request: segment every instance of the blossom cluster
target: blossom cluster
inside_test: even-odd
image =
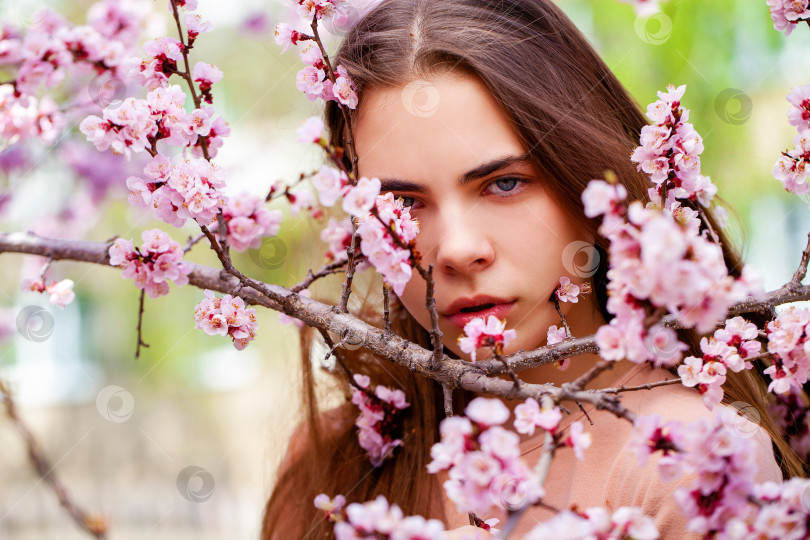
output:
[[[320,236],[321,240],[327,243],[329,247],[326,253],[326,258],[330,261],[342,261],[347,260],[348,256],[346,249],[350,246],[353,229],[352,228],[351,218],[345,218],[341,220],[330,218],[325,228],[321,231]]]
[[[383,277],[387,285],[392,288],[397,295],[401,295],[412,276],[411,251],[399,245],[413,247],[419,230],[418,221],[410,216],[410,208],[404,207],[402,198],[394,199],[390,192],[383,196],[379,196],[380,180],[376,178],[371,179],[361,178],[357,185],[349,188],[344,196],[343,203],[344,208],[358,218],[357,230],[360,237],[360,250]],[[372,204],[375,206],[378,218],[368,213]],[[396,234],[397,242],[392,234]]]
[[[728,274],[721,247],[698,234],[694,215],[658,209],[654,206],[644,207],[641,202],[635,201],[626,207],[622,203],[627,194],[623,186],[596,180],[590,182],[583,195],[586,216],[592,217],[605,214],[599,230],[610,242],[609,251],[610,261],[607,310],[616,316],[597,331],[596,340],[603,358],[610,360],[628,359],[637,363],[650,360],[657,365],[674,365],[679,362],[686,347],[678,339],[674,329],[657,324],[647,328],[645,324],[648,306],[674,313],[685,327],[696,327],[699,333],[708,333],[723,319],[729,306],[757,290],[758,283],[749,266],[744,266],[741,278],[736,279]]]
[[[328,520],[335,522],[334,531],[336,540],[355,540],[363,538],[372,538],[380,540],[445,540],[445,529],[441,521],[434,519],[427,520],[419,515],[406,517],[396,504],[390,504],[383,495],[379,495],[375,500],[364,503],[352,503],[345,507],[345,497],[338,495],[332,500],[325,494],[320,494],[314,500],[315,507],[323,511]]]
[[[713,419],[702,419],[685,426],[675,421],[663,422],[658,415],[637,418],[634,444],[643,463],[652,451],[664,449],[666,453],[657,464],[664,481],[687,475],[694,480],[689,484],[678,488],[673,494],[687,518],[689,530],[713,538],[806,538],[809,510],[805,499],[810,488],[810,480],[795,478],[781,484],[770,482],[758,485],[754,483],[757,467],[755,444],[752,438],[737,433],[724,423],[725,413],[718,411]],[[746,418],[735,418],[735,426],[740,427],[737,422],[751,423]],[[750,427],[745,427],[741,432],[750,433]]]
[[[109,249],[110,265],[122,267],[122,278],[129,278],[133,279],[137,288],[145,291],[150,297],[155,298],[168,294],[169,290],[168,280],[172,281],[179,286],[186,285],[192,267],[182,261],[184,253],[179,243],[171,238],[167,233],[158,229],[144,230],[142,236],[143,243],[140,249],[134,247],[132,241],[119,238]]]
[[[69,279],[65,279],[58,282],[54,281],[47,286],[42,278],[27,278],[22,281],[20,286],[21,290],[43,293],[48,292],[51,305],[63,308],[74,300],[75,294],[73,291],[74,282]]]
[[[403,442],[397,435],[401,430],[401,411],[410,406],[401,390],[388,388],[382,385],[378,385],[373,393],[370,390],[370,379],[367,375],[354,374],[354,380],[357,385],[353,390],[352,403],[358,406],[360,413],[355,423],[358,429],[358,440],[361,447],[367,452],[373,467],[379,467],[385,459],[391,457],[393,450],[398,446],[402,446]]]
[[[786,36],[790,35],[796,25],[801,22],[810,20],[810,0],[767,0],[767,4],[774,24],[774,28],[778,31],[784,31]]]
[[[560,285],[555,293],[559,301],[566,302],[577,303],[579,294],[588,291],[587,287],[580,288],[582,287],[572,283],[568,277],[564,276],[560,278]]]
[[[208,225],[215,221],[217,214],[228,202],[228,198],[220,189],[224,187],[225,183],[221,170],[207,159],[195,158],[186,160],[178,156],[174,163],[162,154],[157,154],[144,168],[145,179],[134,176],[128,178],[126,184],[130,191],[129,200],[135,207],[143,209],[153,208],[158,218],[165,222],[178,228],[183,226],[188,218],[193,218],[199,225]],[[275,215],[262,215],[261,231],[274,229]],[[246,232],[235,235],[238,244],[240,238],[254,240],[255,226],[251,225]],[[253,209],[250,203],[244,202],[241,212]]]
[[[476,350],[483,347],[492,347],[497,354],[502,354],[504,349],[516,336],[516,331],[513,329],[505,330],[506,321],[501,321],[493,315],[490,315],[486,321],[481,317],[477,317],[466,323],[463,329],[463,335],[458,337],[459,346],[462,351],[470,355],[472,363],[476,361]]]
[[[352,109],[356,108],[358,101],[355,84],[344,67],[338,64],[333,73],[329,74],[329,67],[324,60],[320,47],[313,40],[313,36],[296,30],[287,23],[282,22],[275,27],[275,41],[282,49],[282,53],[301,42],[311,41],[302,47],[299,56],[305,67],[300,70],[296,77],[296,86],[310,100],[336,101]],[[317,20],[345,16],[349,7],[349,0],[301,0],[299,4],[298,15],[308,25]]]
[[[5,22],[0,29],[0,67],[13,73],[12,81],[0,85],[0,134],[7,140],[35,138],[47,144],[52,143],[66,123],[64,115],[50,96],[36,97],[39,89],[53,90],[61,83],[72,78],[87,75],[119,77],[138,36],[139,30],[150,10],[144,8],[147,2],[136,0],[104,0],[89,7],[86,25],[74,25],[51,9],[43,8],[36,13],[34,23],[25,31]]]
[[[789,306],[778,314],[775,320],[768,323],[766,330],[768,341],[767,346],[768,350],[773,356],[773,364],[764,371],[772,380],[768,387],[769,391],[779,394],[788,393],[793,386],[800,390],[810,377],[810,315],[810,310],[793,306]]]
[[[700,174],[700,156],[704,148],[702,138],[688,121],[689,111],[680,105],[687,86],[683,85],[679,87],[668,86],[667,92],[658,92],[659,100],[649,105],[647,109],[647,116],[654,123],[641,128],[640,146],[636,148],[631,157],[632,161],[638,163],[638,170],[649,174],[652,181],[656,186],[649,189],[650,200],[660,205],[665,191],[666,199],[663,203],[663,208],[670,208],[676,199],[689,199],[698,202],[707,208],[718,189],[709,178]]]
[[[544,495],[544,490],[531,470],[520,458],[519,436],[501,426],[509,419],[509,411],[501,400],[478,397],[471,401],[465,410],[466,416],[454,416],[445,418],[440,425],[440,441],[431,447],[432,460],[428,465],[428,472],[433,473],[449,469],[449,478],[444,484],[446,494],[456,505],[459,512],[485,515],[495,506],[505,509],[514,510],[536,502]],[[524,413],[519,419],[521,427],[539,420]]]
[[[243,251],[250,248],[256,249],[260,247],[263,237],[276,235],[279,230],[283,215],[280,210],[270,210],[264,207],[264,198],[246,191],[228,199],[227,205],[223,209],[223,216],[227,225],[227,241],[232,248],[238,251]],[[214,227],[214,233],[218,238],[218,228]]]
[[[644,540],[657,540],[660,536],[653,519],[643,514],[640,508],[632,507],[620,507],[613,513],[602,507],[593,507],[580,512],[565,510],[558,513],[552,518],[535,526],[524,538],[524,540],[557,540],[562,538],[579,539]]]
[[[91,115],[84,118],[79,126],[82,133],[101,151],[109,149],[130,159],[132,154],[148,151],[154,155],[158,141],[163,140],[169,145],[188,148],[195,157],[203,156],[201,138],[206,139],[209,158],[215,157],[224,137],[230,133],[230,129],[222,117],[215,118],[212,106],[196,109],[190,114],[185,111],[186,94],[179,85],[159,86],[147,93],[146,99],[126,98],[122,103],[106,107],[101,116]]]
[[[205,297],[195,308],[195,328],[201,329],[209,335],[217,335],[228,336],[232,338],[234,347],[238,350],[242,350],[254,339],[257,328],[256,312],[254,308],[247,308],[243,299],[227,294],[220,298],[211,290],[206,289],[204,293]]]
[[[678,367],[678,374],[686,387],[698,387],[705,405],[711,409],[722,400],[724,393],[722,386],[725,382],[727,371],[739,372],[745,369],[751,369],[752,364],[745,359],[760,354],[762,344],[756,339],[760,331],[756,325],[738,316],[726,321],[724,327],[716,330],[711,338],[703,337],[700,342],[700,347],[703,354],[701,358],[690,356],[685,359],[683,364]]]
[[[787,97],[791,105],[788,115],[789,123],[796,127],[798,132],[794,138],[794,149],[783,153],[774,165],[773,176],[783,184],[784,189],[798,195],[804,195],[810,192],[807,181],[807,167],[810,162],[810,84],[799,87],[795,87]]]

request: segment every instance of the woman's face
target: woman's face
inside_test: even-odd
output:
[[[582,247],[592,241],[579,221],[569,217],[551,196],[529,161],[521,159],[527,152],[494,99],[477,79],[464,75],[450,74],[392,89],[370,89],[361,100],[355,133],[360,176],[381,178],[383,194],[391,191],[395,197],[402,197],[421,227],[416,242],[425,269],[432,263],[436,301],[444,345],[460,357],[470,359],[460,350],[457,340],[463,333],[463,322],[449,316],[452,303],[483,294],[513,303],[505,315],[507,327],[517,330],[517,337],[505,348],[505,354],[544,346],[549,326],[561,323],[550,297],[562,276],[568,276],[574,284],[582,284],[590,274],[581,272],[589,250]],[[589,294],[576,304],[560,303],[575,335],[591,334],[603,321]],[[430,317],[426,305],[426,282],[415,272],[399,300],[423,327],[430,330]],[[477,358],[489,358],[490,351],[480,348]],[[503,166],[490,166],[499,160]]]

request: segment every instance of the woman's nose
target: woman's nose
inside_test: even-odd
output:
[[[453,216],[447,216],[443,218],[436,244],[437,255],[436,264],[438,270],[450,274],[464,274],[481,271],[491,265],[494,260],[494,247],[484,229],[482,220],[476,218],[474,213],[462,211]]]

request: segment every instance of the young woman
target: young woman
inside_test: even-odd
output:
[[[591,334],[612,317],[606,310],[606,242],[597,232],[598,222],[584,217],[581,195],[588,182],[612,170],[628,190],[630,200],[645,199],[650,182],[629,159],[646,119],[629,95],[575,27],[551,0],[382,0],[347,34],[333,62],[344,66],[355,81],[360,101],[350,118],[357,148],[359,175],[382,178],[383,190],[403,199],[421,225],[417,243],[425,267],[434,265],[435,293],[446,355],[468,359],[456,342],[468,317],[458,312],[466,304],[494,304],[518,337],[504,351],[531,350],[545,344],[547,329],[561,320],[549,298],[564,275],[576,283],[590,283],[594,292],[562,307],[575,337]],[[350,403],[320,412],[310,356],[313,332],[302,332],[303,423],[291,442],[265,513],[262,538],[329,538],[332,526],[311,503],[317,494],[344,495],[348,501],[366,502],[381,494],[410,514],[441,519],[456,538],[469,528],[467,515],[460,514],[443,494],[442,477],[425,471],[443,414],[442,390],[436,383],[361,351],[346,351],[348,366],[379,383],[404,390],[411,405],[403,430],[404,446],[380,467],[372,468],[355,435],[356,407]],[[685,520],[671,494],[681,484],[660,481],[653,460],[642,468],[627,447],[631,425],[588,408],[594,442],[582,462],[560,451],[547,479],[545,503],[558,508],[635,505],[654,517],[663,538],[687,538]],[[766,409],[765,389],[761,375],[755,370],[729,375],[724,402],[751,404],[760,416],[760,426],[743,433],[756,441],[760,481],[801,474],[801,464],[778,433]],[[694,389],[670,386],[626,395],[622,402],[633,411],[689,421],[712,416]],[[415,275],[399,298],[393,297],[392,328],[409,340],[430,350],[424,281]],[[671,372],[621,361],[590,384],[592,388],[639,384],[673,377]],[[519,373],[526,382],[559,384],[587,371],[598,359],[595,354],[572,358],[567,371],[548,364]],[[332,145],[345,146],[346,128],[343,115],[334,102],[327,103],[326,118]],[[714,229],[719,232],[730,274],[740,275],[740,256],[708,213]],[[531,508],[515,532],[520,533],[552,515],[547,509]],[[523,457],[533,466],[543,439],[525,437],[521,445]],[[376,297],[359,314],[373,324],[382,325]],[[455,409],[458,414],[474,395],[456,390]],[[682,331],[679,336],[697,353],[698,335]],[[596,264],[593,271],[582,267],[583,249]],[[564,418],[562,428],[582,416],[580,412]]]

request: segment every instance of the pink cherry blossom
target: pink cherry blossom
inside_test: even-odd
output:
[[[45,289],[50,296],[49,298],[51,305],[57,306],[63,308],[74,300],[75,296],[73,290],[74,282],[69,279],[65,279],[58,282],[54,282]]]
[[[495,351],[499,354],[503,353],[503,348],[516,337],[515,329],[505,330],[505,326],[506,322],[498,320],[494,315],[490,315],[485,323],[482,317],[476,317],[466,324],[463,330],[463,335],[458,338],[459,345],[462,351],[470,355],[472,363],[476,361],[476,350],[482,347],[493,347]]]
[[[358,103],[358,98],[354,83],[343,66],[338,66],[337,70],[339,75],[336,79],[332,90],[337,101],[347,106],[351,109],[355,109]]]
[[[303,34],[291,28],[289,24],[281,22],[277,25],[274,32],[276,44],[283,47],[282,54],[288,50],[291,45],[296,45],[304,36]]]
[[[555,407],[551,409],[541,408],[537,401],[533,398],[528,398],[525,402],[518,405],[514,408],[515,416],[514,427],[518,433],[533,435],[536,427],[540,427],[549,432],[554,432],[562,418],[562,414],[559,408]]]
[[[338,199],[341,198],[343,189],[348,183],[348,178],[345,173],[331,166],[324,165],[320,169],[318,173],[313,177],[312,181],[318,191],[319,199],[321,204],[328,207],[333,206]]]
[[[248,192],[242,192],[229,199],[227,204],[223,209],[223,216],[227,224],[227,239],[230,246],[237,251],[244,251],[248,249],[256,249],[260,247],[263,238],[276,235],[279,231],[283,215],[282,210],[270,210],[266,208],[264,198]],[[218,230],[215,226],[213,233],[218,238]]]
[[[774,24],[774,28],[778,31],[784,31],[786,36],[789,36],[797,24],[801,21],[810,20],[810,0],[766,0]]]
[[[308,119],[297,129],[298,141],[304,143],[314,142],[319,143],[322,139],[324,125],[323,121],[320,117],[314,116]]]
[[[231,336],[235,349],[242,350],[254,339],[257,328],[256,312],[254,308],[247,308],[243,299],[227,294],[220,298],[212,291],[205,288],[204,293],[205,297],[195,308],[195,328],[201,329],[210,335]]]
[[[197,83],[200,90],[202,99],[209,104],[212,103],[211,91],[212,85],[217,83],[222,80],[223,74],[221,70],[212,64],[201,62],[197,62],[192,71],[192,79]]]
[[[559,279],[560,285],[555,292],[556,295],[560,301],[565,302],[577,303],[580,292],[580,287],[571,283],[568,277],[563,276]]]
[[[434,519],[426,519],[420,516],[405,516],[400,508],[395,504],[390,504],[382,494],[372,501],[361,503],[350,503],[344,510],[345,500],[341,494],[331,500],[324,493],[315,498],[315,506],[324,511],[328,520],[335,522],[334,535],[337,540],[358,540],[362,538],[371,538],[389,540],[443,540],[445,536],[444,526],[441,521]]]
[[[763,372],[771,376],[772,381],[767,389],[777,394],[784,394],[790,391],[791,387],[801,388],[810,378],[810,340],[808,340],[808,326],[810,322],[810,310],[793,306],[789,306],[778,314],[775,320],[768,323],[766,330],[768,338],[768,350],[773,356],[773,364]]]
[[[547,334],[547,345],[552,345],[560,342],[567,338],[566,330],[564,326],[558,328],[555,324],[549,327]]]
[[[564,443],[568,446],[572,447],[576,457],[580,460],[584,459],[584,450],[590,447],[592,443],[592,437],[590,433],[584,433],[584,427],[581,422],[573,422],[569,427],[569,431],[568,436],[564,439]]]
[[[201,33],[210,31],[212,27],[212,23],[201,18],[202,17],[195,13],[186,13],[183,18],[186,27],[188,38],[188,47],[191,47],[196,39]]]
[[[402,439],[394,435],[401,429],[402,410],[408,408],[410,404],[406,401],[404,392],[397,389],[392,390],[381,385],[377,386],[374,394],[370,390],[370,381],[368,376],[358,374],[354,376],[355,383],[361,388],[354,387],[352,401],[360,409],[360,413],[355,423],[358,429],[358,440],[360,445],[367,453],[373,467],[380,467],[384,460],[392,456],[393,449],[403,444]]]
[[[144,290],[150,297],[155,298],[168,294],[169,290],[168,281],[173,281],[176,285],[181,286],[188,283],[188,275],[191,271],[191,266],[182,261],[183,251],[179,243],[175,241],[166,233],[158,229],[144,230],[142,236],[143,244],[140,249],[135,249],[131,241],[119,238],[109,249],[110,265],[122,268],[122,278],[133,278],[137,288]]]
[[[428,472],[435,473],[441,470],[448,470],[448,479],[444,484],[446,495],[453,501],[460,512],[471,512],[481,516],[487,513],[495,506],[511,511],[536,502],[543,496],[544,492],[531,470],[520,458],[519,437],[500,426],[509,419],[509,411],[500,400],[479,397],[472,400],[465,411],[466,417],[446,417],[440,425],[441,440],[431,448],[432,461],[428,465]],[[476,422],[475,430],[470,420]]]
[[[379,178],[370,178],[362,177],[356,185],[348,187],[344,196],[342,205],[344,210],[351,215],[358,217],[365,217],[371,210],[375,203],[376,198],[380,193],[381,183]]]

